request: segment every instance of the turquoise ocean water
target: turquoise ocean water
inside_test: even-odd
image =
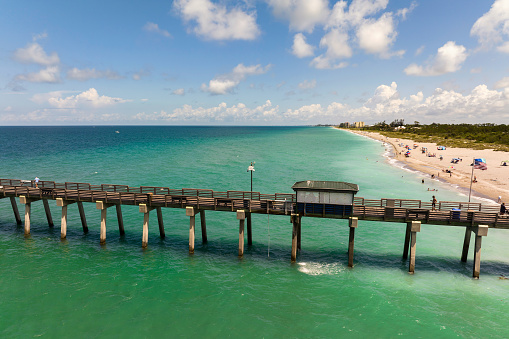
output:
[[[253,247],[247,248],[243,259],[237,258],[238,224],[235,214],[207,211],[208,244],[202,245],[198,226],[195,255],[188,255],[188,220],[183,209],[163,209],[166,239],[159,239],[156,215],[151,216],[148,249],[141,249],[143,216],[135,206],[123,206],[126,235],[120,238],[114,211],[108,213],[107,245],[99,245],[100,213],[93,204],[85,204],[90,233],[83,235],[76,205],[70,205],[67,240],[60,241],[60,209],[50,200],[55,227],[48,228],[42,203],[33,202],[31,236],[25,239],[22,226],[17,226],[8,199],[1,199],[0,208],[0,335],[6,337],[113,337],[142,338],[157,337],[268,338],[399,337],[448,338],[509,337],[508,316],[509,280],[499,280],[500,275],[509,276],[509,231],[491,229],[483,241],[480,280],[472,280],[472,244],[467,264],[460,263],[464,228],[424,225],[417,237],[416,274],[409,276],[407,262],[401,261],[405,224],[360,221],[356,231],[354,269],[347,268],[348,221],[303,218],[301,251],[296,264],[290,264],[292,228],[287,216],[253,215]],[[174,188],[207,188],[217,190],[249,190],[250,178],[246,167],[255,160],[254,190],[264,193],[290,193],[293,183],[300,180],[335,180],[356,183],[361,187],[358,196],[369,198],[405,198],[429,200],[434,193],[440,201],[465,201],[469,198],[445,184],[427,179],[423,186],[420,175],[388,164],[381,143],[332,128],[288,127],[1,127],[0,177],[89,183],[163,186]],[[439,192],[427,192],[429,186]]]

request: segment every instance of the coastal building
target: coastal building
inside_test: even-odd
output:
[[[354,127],[357,128],[361,128],[365,126],[365,123],[362,121],[358,122],[354,122]]]

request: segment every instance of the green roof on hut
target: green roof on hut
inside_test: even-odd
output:
[[[359,185],[345,182],[333,181],[313,181],[309,180],[307,181],[300,181],[295,183],[292,187],[293,191],[302,190],[327,191],[353,192],[356,193],[359,191]]]

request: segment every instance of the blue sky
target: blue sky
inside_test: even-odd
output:
[[[509,0],[420,0],[412,1],[366,0],[340,1],[310,0],[221,1],[203,0],[145,1],[90,1],[84,2],[47,0],[26,2],[1,2],[0,27],[2,34],[0,49],[0,125],[299,125],[361,121],[369,123],[402,119],[424,123],[509,123]]]

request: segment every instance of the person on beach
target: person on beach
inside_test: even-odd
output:
[[[476,175],[475,177],[474,175],[473,183],[477,183]]]
[[[499,196],[498,197],[497,203],[501,203],[502,202],[502,198],[503,197]]]
[[[432,199],[432,211],[436,211],[436,206],[437,200],[433,194]]]
[[[500,207],[500,215],[502,216],[506,214],[506,210],[505,203],[502,203]]]
[[[34,180],[35,182],[35,187],[38,188],[38,184],[40,180],[37,176],[36,176]]]

